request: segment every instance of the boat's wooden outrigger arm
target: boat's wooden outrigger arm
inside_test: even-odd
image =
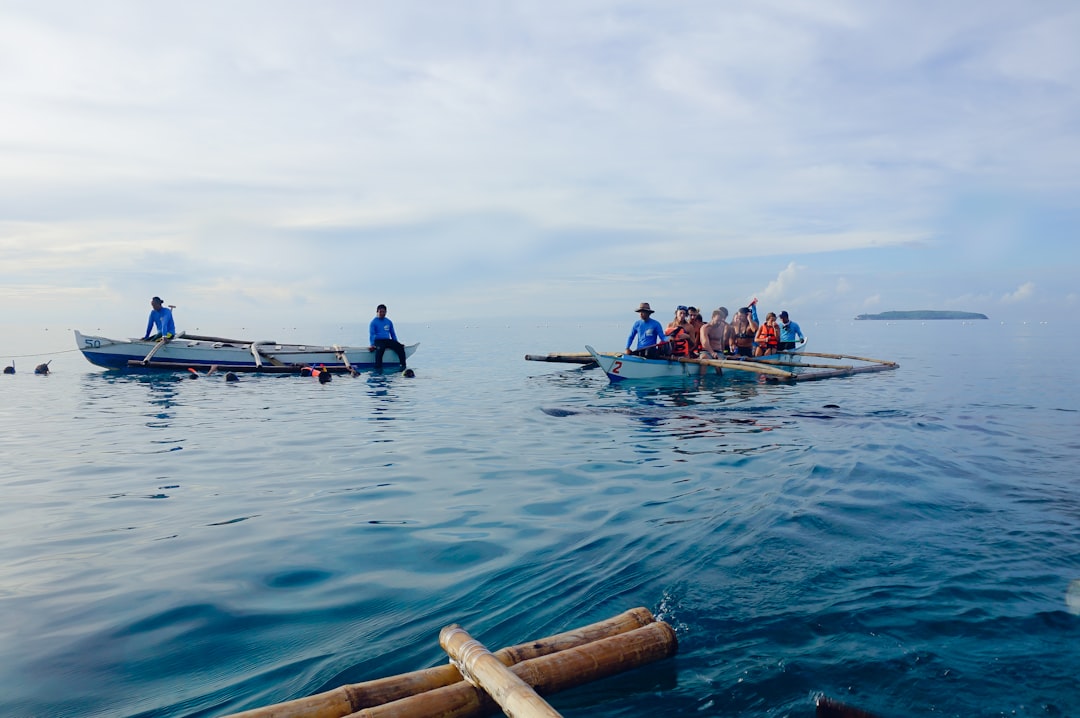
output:
[[[656,621],[649,609],[639,607],[602,621],[548,637],[501,649],[493,654],[503,665],[510,666],[521,679],[541,693],[552,693],[673,655],[678,648],[674,632],[668,624]],[[318,694],[235,714],[228,718],[373,718],[377,717],[414,718],[433,715],[448,715],[451,707],[455,716],[488,714],[499,708],[481,690],[466,682],[454,662],[435,667],[340,687]]]

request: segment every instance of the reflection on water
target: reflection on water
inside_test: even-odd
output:
[[[553,699],[557,707],[580,715],[811,715],[813,694],[827,692],[884,715],[916,713],[930,705],[943,715],[1022,714],[1068,715],[1075,702],[1080,508],[1075,487],[1077,421],[1064,362],[1033,378],[977,359],[1010,342],[990,332],[955,342],[956,325],[945,329],[858,327],[836,349],[901,360],[900,371],[795,386],[693,377],[673,383],[609,383],[600,372],[523,364],[520,355],[493,358],[490,342],[476,341],[428,366],[418,359],[416,379],[367,373],[322,384],[307,377],[246,376],[233,385],[215,377],[88,371],[82,364],[55,362],[50,377],[4,377],[0,421],[0,715],[217,716],[362,680],[446,662],[435,638],[443,625],[457,621],[493,647],[560,632],[640,604],[651,608],[678,628],[681,654],[661,667],[610,679]]]

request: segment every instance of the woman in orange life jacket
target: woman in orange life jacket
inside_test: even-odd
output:
[[[695,355],[698,349],[697,339],[692,331],[688,316],[688,308],[683,305],[679,305],[676,310],[675,316],[666,328],[664,333],[668,336],[671,347],[671,355],[676,356],[689,357]]]
[[[756,341],[758,345],[756,349],[756,356],[762,356],[776,353],[778,348],[779,338],[779,333],[777,325],[777,318],[775,313],[769,312],[766,316],[765,320],[758,330],[756,337]]]
[[[759,327],[753,320],[749,307],[742,307],[737,312],[731,323],[730,342],[729,348],[732,354],[745,357],[753,357],[753,344],[755,335]]]

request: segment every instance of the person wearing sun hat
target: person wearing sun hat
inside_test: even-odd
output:
[[[661,353],[661,348],[666,340],[663,326],[656,320],[651,317],[654,312],[648,302],[641,302],[636,311],[639,315],[639,319],[634,323],[626,344],[626,354],[635,354],[649,358],[658,358]],[[634,348],[636,338],[636,349]]]

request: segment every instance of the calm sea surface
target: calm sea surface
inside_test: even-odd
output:
[[[623,323],[487,326],[398,324],[404,339],[421,342],[413,379],[370,373],[321,385],[311,378],[242,376],[240,382],[107,372],[84,361],[68,328],[4,328],[0,362],[19,370],[0,381],[0,716],[217,716],[446,661],[436,639],[440,627],[457,621],[492,649],[580,626],[641,605],[676,627],[681,652],[666,662],[551,697],[566,716],[811,716],[820,693],[886,716],[1080,716],[1080,395],[1072,362],[1080,335],[1050,324],[801,321],[814,350],[896,360],[899,370],[798,385],[703,382],[611,386],[599,371],[524,361],[523,354],[620,348],[634,316]],[[277,338],[363,344],[359,326]],[[32,366],[50,358],[52,375],[35,377]]]

